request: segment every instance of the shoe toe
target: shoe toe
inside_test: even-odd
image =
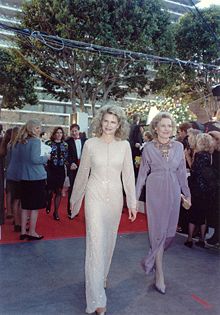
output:
[[[25,240],[28,236],[25,234],[21,234],[19,238],[21,240]]]

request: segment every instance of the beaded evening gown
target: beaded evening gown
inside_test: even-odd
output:
[[[129,208],[136,208],[135,183],[130,144],[126,141],[115,140],[108,144],[101,139],[96,137],[86,141],[83,151],[79,168],[74,185],[71,197],[72,212],[75,216],[79,211],[84,194],[85,196],[86,239],[86,258],[85,265],[87,313],[92,313],[99,307],[106,307],[106,296],[104,287],[104,283],[109,271],[116,240],[123,204],[123,198],[122,181],[127,198],[127,203]]]

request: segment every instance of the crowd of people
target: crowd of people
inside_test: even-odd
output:
[[[1,224],[4,224],[5,219],[13,219],[14,227],[14,232],[21,232],[20,239],[39,240],[44,237],[36,232],[36,226],[38,214],[38,210],[46,208],[48,215],[53,208],[53,220],[60,220],[59,210],[65,178],[69,178],[69,195],[67,207],[67,214],[71,220],[69,200],[75,177],[77,172],[83,145],[86,139],[84,136],[80,138],[80,127],[76,124],[70,125],[70,137],[66,136],[62,127],[56,127],[52,130],[49,140],[46,133],[42,131],[40,122],[37,120],[30,120],[20,128],[16,127],[6,130],[4,135],[1,139],[0,149],[1,183]],[[4,194],[6,199],[4,204]],[[4,210],[6,204],[6,214]],[[53,207],[51,204],[53,200]]]
[[[68,219],[73,220],[78,214],[84,198],[85,200],[86,242],[85,282],[87,313],[105,314],[107,302],[106,291],[107,279],[115,246],[125,194],[129,218],[133,223],[139,210],[138,200],[144,201],[146,207],[148,222],[150,249],[141,264],[146,275],[155,269],[155,289],[161,294],[166,294],[166,287],[163,266],[164,251],[170,246],[177,231],[189,234],[184,245],[190,248],[194,245],[193,240],[196,233],[200,236],[195,245],[204,248],[207,243],[213,245],[218,244],[220,240],[219,236],[220,156],[220,130],[217,123],[204,125],[189,122],[185,122],[178,126],[175,135],[176,125],[172,116],[166,112],[160,112],[154,117],[149,126],[142,124],[139,115],[134,115],[133,124],[129,126],[124,110],[117,106],[108,105],[100,108],[93,120],[91,127],[93,136],[88,140],[81,132],[78,124],[70,125],[70,137],[66,136],[62,127],[58,126],[52,130],[50,138],[42,131],[40,121],[30,120],[22,128],[15,127],[6,131],[0,145],[1,198],[0,225],[5,221],[3,197],[5,186],[6,202],[6,218],[14,218],[14,230],[20,233],[20,240],[40,240],[44,237],[36,232],[39,209],[45,209],[48,214],[53,210],[53,220],[60,220],[59,209],[62,196],[68,191],[68,201],[66,207]],[[214,228],[214,235],[206,241],[206,232],[209,227]]]
[[[177,128],[177,132],[175,139],[183,144],[188,184],[192,198],[192,205],[187,212],[181,202],[177,230],[178,231],[189,235],[184,245],[193,248],[193,237],[196,236],[200,238],[194,245],[204,248],[206,244],[213,245],[219,245],[220,241],[220,233],[219,229],[220,219],[220,110],[217,110],[215,121],[204,124],[196,122],[185,122],[180,124]],[[154,133],[150,132],[150,128],[145,129],[140,120],[140,116],[136,113],[129,136],[132,151],[133,163],[135,171],[136,181],[140,168],[141,155],[144,159],[144,148],[154,137]],[[205,240],[209,227],[214,228],[214,233],[211,238]],[[139,200],[146,200],[146,198],[141,190]],[[143,187],[145,191],[146,180]],[[149,202],[146,203],[149,207]]]

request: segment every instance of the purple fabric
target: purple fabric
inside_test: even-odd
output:
[[[186,197],[190,197],[190,191],[188,186],[185,159],[182,144],[176,141],[172,141],[168,160],[162,157],[161,153],[158,148],[156,148],[153,141],[146,144],[144,148],[136,186],[137,201],[139,198],[143,187],[146,182],[146,203],[150,245],[150,250],[142,265],[146,273],[149,273],[153,269],[155,261],[155,257],[160,247],[163,246],[165,250],[169,247],[175,235],[178,221],[181,197],[181,191]]]

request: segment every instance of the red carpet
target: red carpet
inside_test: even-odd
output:
[[[67,238],[80,237],[85,236],[85,223],[83,207],[80,211],[79,215],[73,220],[69,220],[66,213],[66,205],[67,203],[66,198],[63,198],[60,207],[59,211],[60,221],[56,221],[53,219],[52,212],[48,215],[44,209],[39,211],[39,214],[36,231],[41,235],[44,235],[44,239],[47,240],[60,239]],[[136,221],[132,223],[128,220],[128,214],[127,209],[124,209],[121,220],[119,229],[119,233],[142,232],[147,230],[147,226],[146,217],[144,214],[138,213]],[[11,220],[6,219],[5,223],[2,227],[2,239],[0,240],[0,244],[4,244],[20,242],[25,242],[19,240],[20,233],[14,232],[14,228]]]

